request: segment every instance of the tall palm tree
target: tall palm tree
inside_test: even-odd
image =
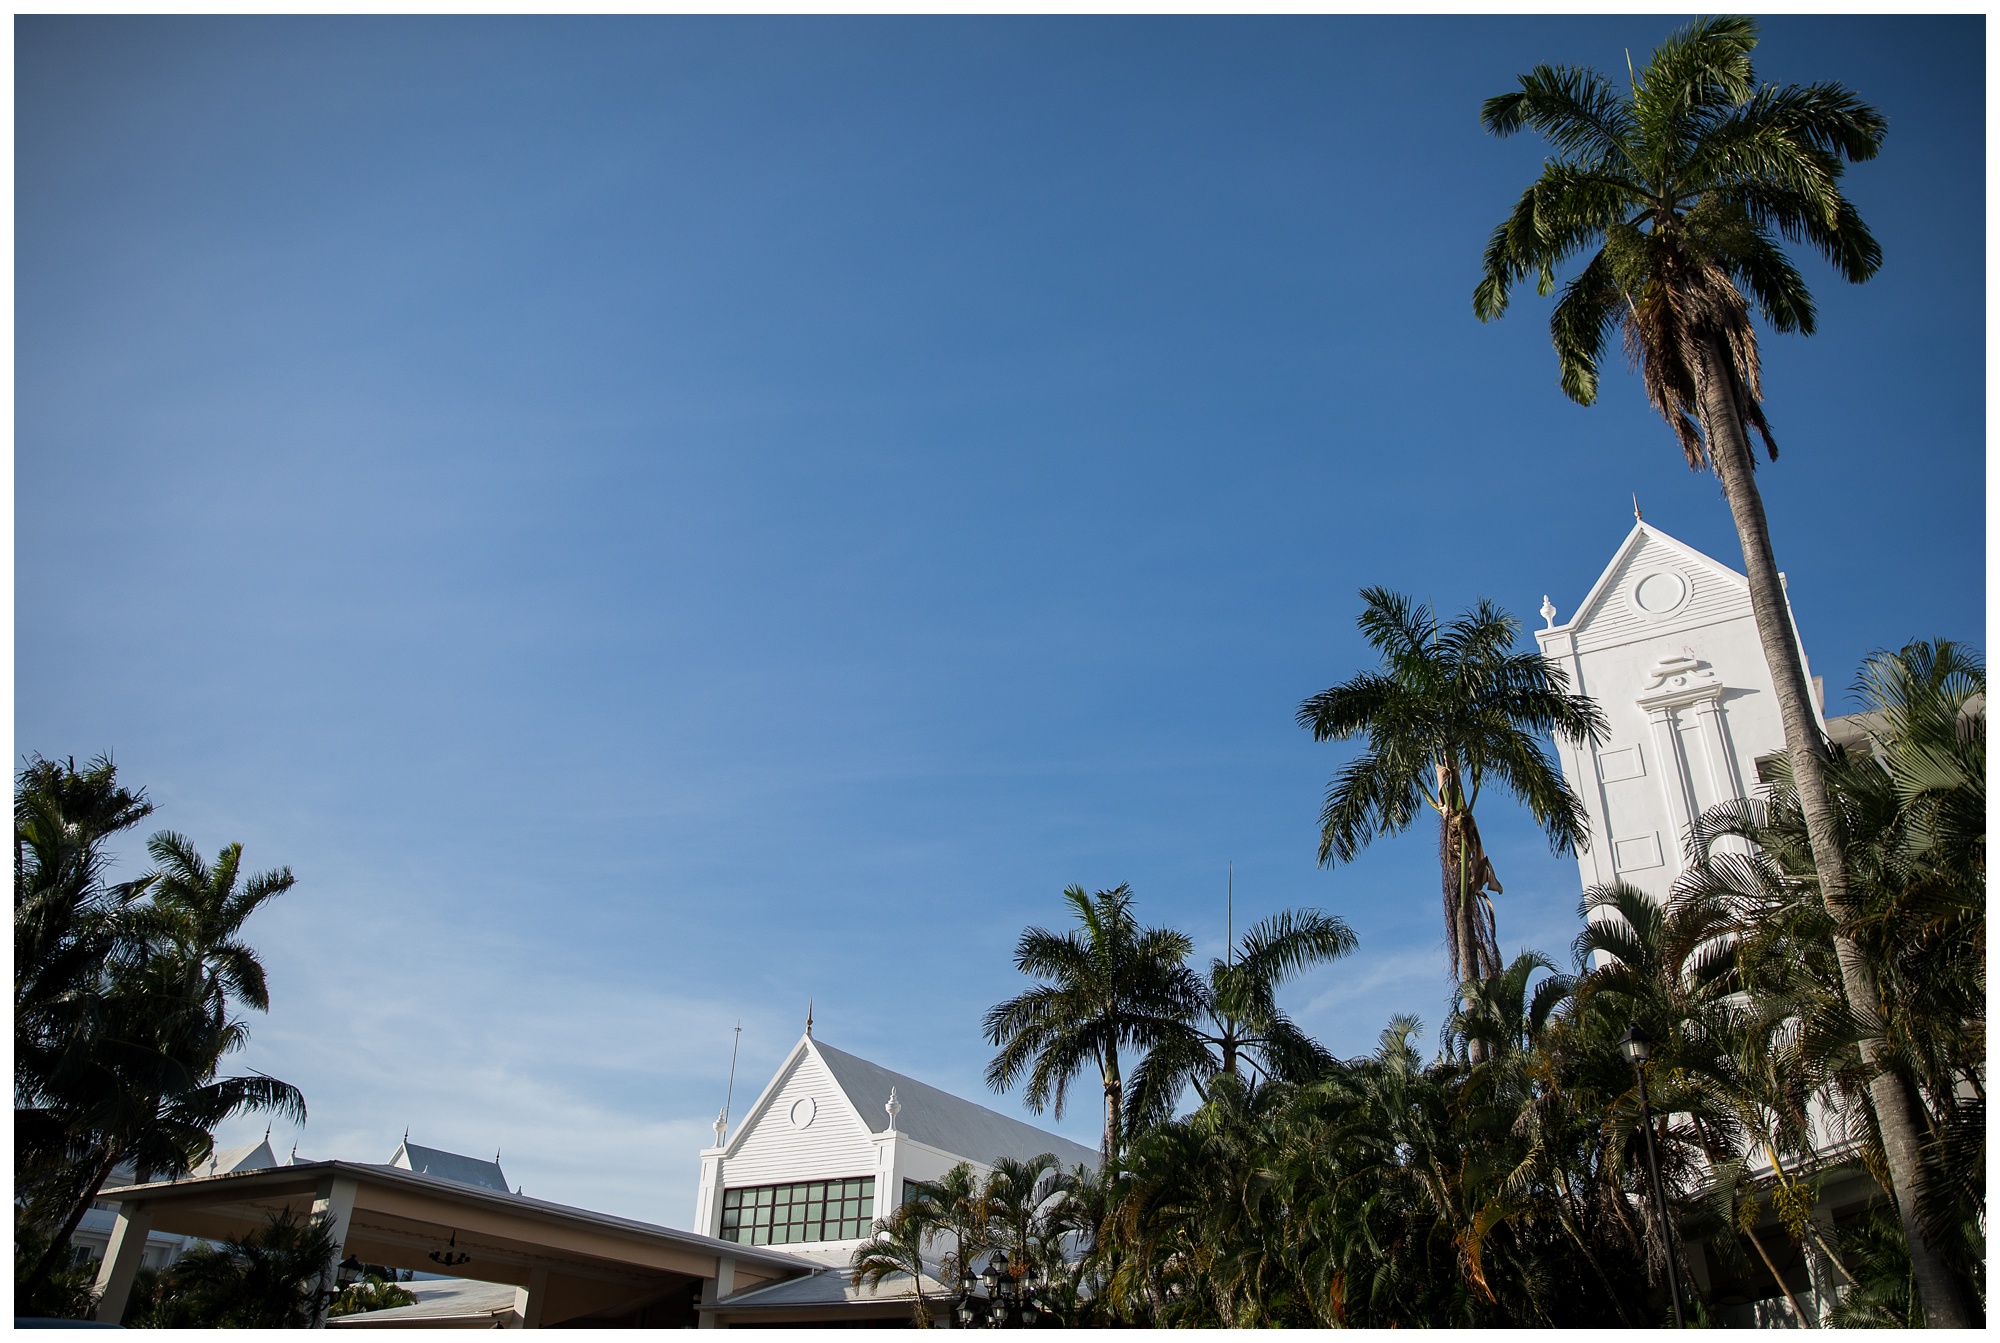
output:
[[[1116,1168],[1122,1140],[1123,1049],[1147,1050],[1169,1037],[1194,1008],[1191,976],[1184,965],[1193,945],[1183,932],[1140,927],[1132,911],[1134,898],[1128,884],[1090,895],[1078,884],[1063,893],[1080,927],[1060,934],[1036,926],[1025,930],[1016,947],[1017,968],[1044,981],[985,1014],[985,1038],[1000,1050],[985,1071],[988,1084],[1001,1091],[1027,1078],[1026,1102],[1036,1113],[1052,1104],[1057,1119],[1064,1113],[1069,1083],[1088,1067],[1095,1066],[1102,1081],[1104,1110],[1103,1161],[1106,1171]]]
[[[1276,1002],[1277,989],[1304,970],[1348,955],[1358,945],[1354,933],[1342,920],[1321,910],[1286,910],[1262,920],[1211,963],[1206,979],[1194,982],[1199,1013],[1153,1048],[1134,1071],[1128,1102],[1131,1113],[1141,1123],[1166,1118],[1189,1085],[1207,1102],[1207,1082],[1219,1075],[1233,1076],[1246,1067],[1265,1080],[1310,1081],[1326,1070],[1333,1058],[1318,1042],[1300,1030]]]
[[[1533,274],[1539,294],[1553,293],[1558,268],[1594,248],[1555,306],[1550,323],[1565,393],[1583,405],[1596,400],[1598,363],[1613,327],[1621,330],[1655,408],[1671,426],[1691,467],[1716,472],[1739,534],[1760,641],[1773,681],[1822,897],[1838,920],[1851,915],[1839,819],[1824,778],[1828,749],[1818,727],[1755,480],[1751,429],[1777,454],[1766,416],[1751,302],[1775,331],[1811,334],[1817,325],[1813,299],[1782,241],[1806,242],[1851,283],[1869,279],[1881,265],[1880,246],[1838,185],[1847,163],[1873,158],[1887,129],[1885,117],[1840,85],[1759,86],[1752,63],[1758,27],[1746,17],[1698,20],[1667,39],[1621,97],[1610,79],[1587,68],[1541,66],[1521,77],[1519,90],[1487,100],[1481,122],[1496,136],[1536,130],[1559,150],[1490,239],[1473,307],[1482,321],[1504,314],[1512,285]],[[1917,1118],[1887,1072],[1886,1047],[1876,1039],[1862,1046],[1869,1066],[1881,1073],[1870,1094],[1929,1319],[1962,1328],[1972,1323],[1939,1256],[1916,1242],[1923,1185]],[[1843,987],[1857,1018],[1880,1020],[1879,995],[1861,948],[1843,934],[1835,939]]]
[[[217,1125],[244,1109],[266,1109],[303,1119],[304,1101],[295,1087],[265,1075],[217,1077],[223,1060],[248,1039],[234,1006],[268,1009],[263,967],[239,935],[247,915],[294,884],[287,870],[240,879],[241,845],[229,845],[212,868],[178,835],[157,834],[148,846],[160,869],[114,887],[103,882],[102,838],[143,818],[151,806],[119,787],[109,761],[95,761],[82,773],[37,760],[24,769],[17,792],[16,945],[17,949],[16,1181],[32,1218],[48,1231],[47,1245],[25,1275],[32,1286],[47,1278],[67,1255],[69,1238],[115,1166],[128,1161],[144,1172],[184,1175],[209,1154]]]
[[[1863,1059],[1856,1042],[1880,1041],[1893,1082],[1925,1126],[1925,1181],[1919,1208],[1926,1246],[1957,1272],[1959,1301],[1974,1302],[1984,1258],[1985,791],[1983,669],[1964,649],[1942,640],[1870,657],[1856,685],[1873,725],[1871,749],[1836,751],[1825,776],[1841,813],[1854,918],[1838,921],[1816,896],[1812,847],[1791,771],[1781,771],[1768,802],[1711,809],[1695,826],[1685,887],[1731,903],[1742,930],[1735,951],[1748,989],[1780,1031],[1783,1047],[1766,1053],[1793,1080],[1792,1128],[1803,1127],[1804,1096],[1821,1101],[1880,1162],[1887,1144],[1858,1101],[1872,1098],[1878,1070]],[[1859,944],[1874,973],[1881,1013],[1874,1023],[1859,1022],[1844,997],[1834,939],[1838,933]],[[1748,841],[1749,854],[1733,852],[1722,840]],[[1810,1167],[1809,1140],[1794,1143]]]
[[[1577,744],[1600,741],[1607,729],[1602,714],[1586,696],[1568,694],[1565,674],[1538,654],[1513,651],[1520,625],[1486,600],[1442,627],[1428,607],[1380,587],[1368,587],[1358,625],[1384,663],[1304,701],[1296,717],[1320,742],[1366,735],[1369,749],[1332,780],[1322,813],[1321,864],[1351,861],[1375,835],[1401,832],[1428,806],[1438,815],[1447,948],[1455,982],[1482,979],[1502,971],[1491,893],[1502,891],[1480,837],[1473,811],[1485,784],[1494,781],[1524,803],[1560,854],[1588,844],[1586,814],[1539,738],[1549,732]]]

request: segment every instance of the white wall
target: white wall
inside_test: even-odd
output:
[[[1593,697],[1609,721],[1610,738],[1595,750],[1559,749],[1563,770],[1591,816],[1591,848],[1579,856],[1579,874],[1585,887],[1623,880],[1660,899],[1683,869],[1682,854],[1689,824],[1702,808],[1756,792],[1755,759],[1784,748],[1783,727],[1744,580],[1732,570],[1643,524],[1635,529],[1585,605],[1569,623],[1536,631],[1544,653],[1570,675],[1571,687]]]

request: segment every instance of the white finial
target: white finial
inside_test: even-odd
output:
[[[715,1146],[720,1147],[724,1145],[727,1126],[726,1111],[719,1111],[717,1117],[712,1126],[716,1139]]]
[[[1643,522],[1643,515],[1637,502],[1636,493],[1633,493],[1632,497],[1635,522]]]
[[[901,1108],[895,1088],[893,1086],[890,1095],[884,1107],[889,1117],[888,1132],[895,1134],[897,1121]]]
[[[1553,628],[1557,610],[1548,595],[1545,594],[1543,602],[1539,610],[1545,621],[1545,628]]]

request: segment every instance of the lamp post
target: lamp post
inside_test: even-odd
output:
[[[1629,1028],[1619,1042],[1621,1052],[1633,1069],[1637,1080],[1641,1112],[1641,1126],[1652,1195],[1661,1228],[1666,1261],[1666,1270],[1676,1327],[1685,1328],[1674,1244],[1672,1224],[1657,1161],[1647,1092],[1644,1066],[1650,1054],[1651,1037],[1637,1024]]]
[[[968,1267],[961,1270],[958,1283],[958,1300],[953,1314],[961,1328],[998,1328],[1034,1326],[1040,1322],[1041,1311],[1032,1298],[1032,1287],[1028,1280],[1032,1273],[1032,1268],[1017,1276],[1004,1252],[996,1251],[982,1272],[976,1276]],[[975,1290],[982,1280],[986,1290],[983,1296]]]
[[[337,1264],[335,1272],[335,1287],[323,1288],[315,1292],[316,1314],[323,1322],[327,1308],[360,1279],[364,1265],[351,1253]]]

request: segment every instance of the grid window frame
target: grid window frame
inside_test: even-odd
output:
[[[874,1175],[724,1189],[719,1238],[733,1243],[756,1245],[791,1245],[865,1239],[872,1227],[875,1196]]]

